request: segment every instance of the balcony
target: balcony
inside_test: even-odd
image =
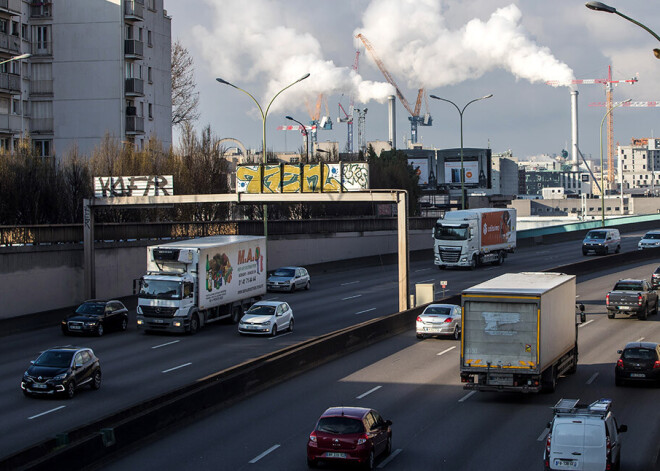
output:
[[[0,33],[0,50],[11,53],[16,53],[17,55],[20,51],[20,40],[17,36],[9,35],[5,33]]]
[[[126,21],[142,21],[144,17],[144,2],[139,0],[127,0],[125,4],[124,15]]]
[[[36,41],[31,44],[31,54],[35,56],[45,56],[52,55],[52,43],[49,41]]]
[[[20,133],[22,129],[21,124],[21,115],[5,114],[0,114],[0,134],[4,135],[11,134]]]
[[[125,81],[125,96],[144,96],[144,80],[136,78],[126,78]]]
[[[30,121],[30,130],[31,134],[48,134],[53,133],[53,118],[32,118]]]
[[[125,47],[124,49],[125,57],[129,59],[142,59],[143,57],[144,43],[141,41],[133,39],[125,39]]]
[[[41,18],[52,18],[52,2],[43,2],[35,1],[30,4],[30,18],[36,19]]]
[[[20,77],[18,74],[4,73],[0,73],[0,93],[12,93],[12,94],[20,92]]]
[[[4,15],[8,14],[12,16],[16,15],[20,15],[20,9],[18,10],[14,8],[9,6],[9,0],[0,0],[0,15]]]
[[[144,127],[144,118],[136,116],[126,116],[126,134],[128,135],[145,134]]]
[[[49,80],[30,80],[30,95],[48,96],[48,95],[52,96],[53,92],[53,79]]]

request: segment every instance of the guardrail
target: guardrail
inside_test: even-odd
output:
[[[426,305],[375,319],[288,347],[205,377],[191,384],[110,415],[95,422],[62,433],[3,459],[0,463],[0,469],[42,470],[61,469],[78,469],[97,464],[114,453],[133,446],[141,440],[149,439],[168,427],[182,425],[262,391],[267,388],[333,360],[413,328],[415,318]],[[579,262],[546,270],[581,276],[617,265],[621,266],[660,257],[660,248],[586,259]],[[461,298],[457,295],[441,300],[445,302],[459,304]]]

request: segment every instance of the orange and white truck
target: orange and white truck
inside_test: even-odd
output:
[[[448,267],[466,267],[475,268],[484,263],[502,264],[507,255],[514,252],[516,245],[516,209],[478,208],[477,209],[459,210],[447,212],[443,218],[438,219],[433,230],[434,246],[434,263],[441,269]]]

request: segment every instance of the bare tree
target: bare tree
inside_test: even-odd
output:
[[[199,118],[198,106],[199,104],[199,94],[196,90],[196,84],[194,76],[194,62],[188,51],[178,39],[172,44],[171,70],[172,80],[172,124],[179,127],[185,123],[191,123]]]

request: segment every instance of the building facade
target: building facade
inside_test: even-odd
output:
[[[641,139],[633,139],[630,146],[618,146],[618,160],[617,179],[624,192],[634,190],[642,190],[645,192],[653,194],[660,192],[660,139],[650,138],[645,138]]]
[[[167,149],[172,143],[171,106],[171,20],[164,8],[163,0],[0,0],[0,56],[4,61],[25,53],[31,57],[5,63],[0,76],[0,144],[6,149],[13,148],[20,137],[29,135],[39,155],[61,157],[74,148],[87,157],[105,136],[113,137],[140,150],[151,136],[156,137]],[[9,76],[4,90],[4,75]]]

